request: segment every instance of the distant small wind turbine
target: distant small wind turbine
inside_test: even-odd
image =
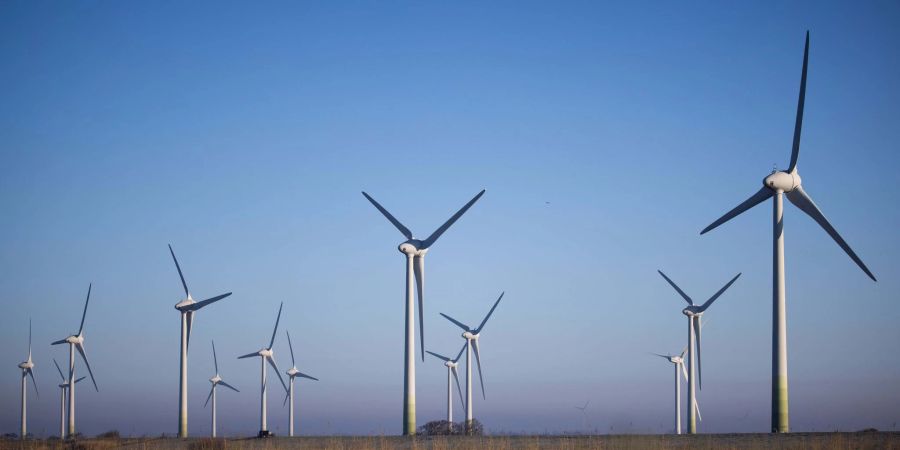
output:
[[[273,368],[286,392],[288,389],[280,373],[274,360],[274,353],[272,349],[283,306],[282,302],[279,309],[273,333],[268,346],[256,352],[250,353],[237,358],[240,359],[260,356],[261,366],[261,384],[260,417],[260,426],[259,437],[266,437],[270,435],[267,426],[267,382],[266,363],[268,362]]]
[[[459,327],[464,331],[462,336],[466,341],[467,368],[466,377],[466,425],[467,433],[471,426],[473,418],[472,397],[472,359],[471,357],[473,345],[477,364],[480,382],[484,400],[486,397],[480,361],[480,353],[478,343],[480,334],[488,320],[503,297],[505,293],[503,291],[483,320],[477,328],[473,329],[457,320],[443,313],[441,315]]]
[[[702,389],[701,339],[702,329],[701,319],[703,314],[719,296],[723,293],[741,276],[740,272],[702,305],[698,305],[671,280],[662,272],[658,270],[659,274],[670,284],[689,305],[681,311],[689,319],[688,338],[688,434],[696,434],[696,421],[695,412],[699,410],[696,405],[695,381],[694,352],[696,337],[697,365],[696,372],[700,387]]]
[[[89,284],[89,286],[82,318],[78,333],[74,335],[71,335],[64,339],[53,342],[50,345],[69,344],[69,380],[73,379],[75,375],[75,351],[77,350],[86,366],[96,391],[99,391],[85,352],[84,341],[84,325],[91,292],[92,284]],[[75,426],[75,383],[69,385],[68,400],[68,436],[75,436],[76,431]]]
[[[53,361],[62,379],[62,384],[57,385],[61,390],[60,417],[60,439],[64,439],[66,436],[65,420],[66,414],[66,396],[69,385],[69,382],[64,375],[54,357]],[[81,381],[86,377],[81,377],[74,381],[77,383]]]
[[[36,394],[39,398],[39,394],[33,371],[35,365],[32,360],[32,328],[31,319],[29,319],[29,332],[28,351],[27,360],[17,365],[22,371],[21,394],[21,417],[20,438],[25,440],[27,433],[27,378],[30,376],[32,380],[32,384]]]
[[[289,436],[294,436],[294,379],[298,377],[305,378],[316,381],[319,379],[300,372],[296,367],[294,353],[289,333],[286,331],[287,337],[291,354],[292,362],[292,366],[286,373],[289,377],[289,387],[288,392],[285,398],[285,402],[290,401],[289,414]]]
[[[455,214],[423,241],[415,238],[413,233],[370,196],[365,192],[361,193],[408,239],[399,245],[398,250],[407,256],[406,273],[406,307],[405,316],[404,383],[403,435],[414,435],[416,431],[415,400],[415,322],[413,285],[416,284],[418,297],[420,341],[422,352],[422,358],[424,362],[424,259],[427,252],[437,239],[465,213],[486,191],[482,190]]]
[[[223,294],[198,302],[193,300],[188,288],[180,266],[170,243],[169,249],[179,275],[185,294],[186,298],[174,306],[180,312],[181,322],[180,362],[179,391],[179,414],[178,437],[184,438],[188,437],[187,412],[188,408],[187,385],[187,359],[194,314],[200,309],[210,304],[230,296],[231,292]]]
[[[236,392],[240,392],[239,390],[225,382],[219,374],[215,346],[213,340],[212,344],[212,348],[214,359],[215,375],[211,378],[209,380],[212,386],[209,394],[204,405],[204,408],[212,400],[211,411],[211,437],[216,437],[217,426],[216,417],[216,413],[217,409],[216,404],[216,388],[219,384]]]
[[[463,352],[466,348],[466,345],[464,344],[455,358],[451,359],[442,355],[429,351],[426,352],[443,361],[447,369],[447,422],[452,426],[453,421],[452,390],[453,380],[455,380],[461,403],[465,408],[465,402],[463,398],[458,376],[458,362]]]
[[[580,411],[582,415],[582,429],[585,430],[587,429],[587,417],[586,410],[589,404],[590,400],[587,400],[583,406],[574,406],[574,408]]]
[[[785,304],[786,300],[783,219],[783,197],[787,196],[788,200],[818,223],[835,242],[873,282],[878,280],[824,216],[807,192],[803,189],[797,168],[805,97],[809,48],[809,30],[806,36],[799,95],[791,157],[788,169],[784,171],[774,171],[762,180],[763,187],[749,198],[728,212],[701,231],[701,235],[706,233],[768,199],[773,198],[773,320],[772,351],[771,432],[784,433],[789,432],[788,384]]]
[[[675,434],[681,434],[681,406],[680,375],[684,376],[686,382],[688,379],[688,375],[684,363],[684,356],[687,350],[687,346],[679,355],[665,355],[653,353],[653,355],[663,358],[674,364],[675,368]]]

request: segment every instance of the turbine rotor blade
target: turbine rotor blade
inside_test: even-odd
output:
[[[266,348],[270,350],[273,346],[274,345],[274,341],[277,331],[278,325],[280,321],[280,318],[283,306],[283,302],[281,302],[279,309],[279,310],[276,321],[275,328],[274,326],[272,337],[271,337],[269,346]],[[279,376],[280,378],[280,373]]]
[[[287,338],[289,345],[292,361],[292,366],[296,366],[295,362],[294,353],[292,346],[292,344],[289,332],[285,329],[287,337]]]
[[[419,317],[419,324],[421,356],[423,362],[425,358],[424,329],[424,256],[414,256],[414,272],[417,290]]]
[[[66,382],[66,379],[62,372],[60,367],[54,357],[53,360],[53,361],[61,377],[63,382]]]
[[[464,324],[443,313],[438,313],[442,316],[464,330],[465,331],[470,331],[470,328]]]
[[[188,311],[196,311],[210,304],[220,300],[229,296],[233,293],[229,292],[202,301],[193,303],[182,308],[183,310]]]
[[[481,366],[480,361],[480,353],[477,338],[472,340],[478,370],[481,389],[483,394],[483,398],[486,399],[485,388],[483,382],[483,378]]]
[[[401,223],[375,200],[365,192],[363,190],[362,194],[391,222],[407,239],[413,239],[413,235],[411,231]]]
[[[483,190],[467,203],[456,213],[428,237],[423,243],[423,248],[428,248],[451,226],[486,192]]]
[[[436,353],[430,351],[426,351],[427,353],[432,355],[433,356],[446,362],[449,362],[450,360],[450,359],[446,357]]]
[[[228,388],[236,392],[240,392],[239,390],[227,383],[223,381],[219,381],[218,385],[219,384]]]
[[[465,402],[461,388],[457,369],[454,365],[454,367],[450,367],[457,386],[459,395],[461,402],[461,403],[465,408]]]
[[[695,320],[695,324],[694,329],[697,342],[697,355],[698,375],[699,387],[702,391],[702,373],[701,350],[701,340],[702,330],[699,318],[696,316],[692,316],[690,320]]]
[[[749,198],[731,210],[726,213],[721,217],[705,228],[699,233],[702,235],[712,230],[731,219],[748,210],[774,195],[774,191],[764,185],[763,187]]]
[[[80,336],[83,330],[83,328],[86,316],[86,312],[88,307],[90,296],[92,285],[90,282],[89,287],[87,294],[85,305],[81,322],[79,329],[78,335]]]
[[[685,293],[670,279],[660,270],[658,270],[658,273],[677,291],[684,299],[690,306],[694,304],[691,298]]]
[[[31,360],[32,354],[32,321],[29,317],[29,330],[28,351],[28,360]]]
[[[51,345],[56,345],[68,343],[66,339],[61,339],[63,340],[58,340],[51,343]]]
[[[171,244],[169,244],[169,249],[175,263],[180,279],[182,283],[186,298],[191,296],[190,295],[186,282],[179,264],[172,248]]]
[[[204,408],[206,407],[210,400],[212,396],[215,389],[215,385],[214,384],[211,388],[211,389],[205,403],[204,404]]]
[[[685,380],[686,382],[688,379],[688,375],[687,371],[683,362],[678,364],[681,366],[681,370]]]
[[[702,421],[702,416],[700,412],[699,405],[699,401],[698,403],[695,399],[695,409],[697,413],[699,421]]]
[[[31,378],[33,387],[38,398],[39,398],[39,393],[36,381],[34,375],[33,370],[30,368],[26,370],[28,374]]]
[[[320,380],[316,378],[309,375],[305,374],[301,372],[297,372],[296,376],[299,377],[306,378],[314,381],[318,381]]]
[[[214,359],[214,365],[216,374],[218,374],[219,371],[217,363],[217,359],[216,352],[215,348],[214,341],[212,341],[212,347]]]
[[[99,389],[94,378],[91,367],[86,356],[85,350],[83,344],[76,344],[75,346],[82,358],[88,370],[91,379],[96,391],[99,392]]]
[[[466,344],[463,344],[461,349],[455,359],[452,360],[452,362],[456,363],[461,357],[466,348]]]
[[[288,388],[284,381],[282,376],[274,360],[274,357],[265,357],[266,359],[273,368],[286,392],[288,392]]]
[[[257,352],[249,353],[238,357],[237,359],[241,359],[253,357],[258,356],[260,356],[258,350]]]
[[[473,334],[479,334],[494,311],[503,297],[505,293],[505,291],[500,294],[500,295],[488,313]]]
[[[186,319],[187,321],[186,344],[189,349],[189,347],[193,320],[194,312],[192,311],[186,311],[184,314],[188,315]]]
[[[700,307],[700,312],[704,311],[720,296],[742,275],[739,273],[733,278],[717,292],[708,300]],[[700,321],[698,319],[698,324]]]
[[[836,230],[828,221],[810,197],[801,186],[797,186],[793,191],[787,193],[788,200],[816,221],[863,271],[874,281],[878,281],[871,272]]]
[[[83,376],[75,380],[75,383],[77,383],[85,379],[87,377]]]
[[[807,29],[803,62],[800,88],[794,134],[793,139],[792,152],[789,167],[787,172],[794,172],[798,161],[800,142],[803,115],[805,99],[805,95],[807,80],[808,54],[809,48],[809,32]]]
[[[283,402],[283,407],[286,406],[287,402],[289,398],[289,391],[285,396]]]

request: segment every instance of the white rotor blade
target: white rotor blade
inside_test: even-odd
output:
[[[82,333],[85,320],[86,316],[86,312],[88,307],[90,296],[92,285],[90,282],[89,287],[87,294],[85,305],[81,322],[79,329],[78,335],[80,336]]]
[[[472,339],[473,348],[475,353],[477,366],[478,370],[480,383],[484,399],[486,399],[485,388],[483,382],[483,378],[481,366],[480,361],[480,353],[477,339]]]
[[[429,351],[425,351],[428,353],[437,358],[442,360],[449,363],[450,359],[446,357],[436,353]]]
[[[184,313],[187,315],[186,319],[187,323],[186,340],[186,344],[189,349],[189,347],[191,334],[194,314],[194,312],[189,310],[188,311]]]
[[[249,353],[238,357],[237,359],[242,359],[251,357],[260,356],[258,350],[257,352]]]
[[[456,363],[460,358],[464,352],[466,348],[466,344],[464,343],[461,348],[461,349],[455,359],[452,360],[452,362]]]
[[[833,239],[847,254],[873,281],[877,281],[873,274],[869,270],[866,266],[823,215],[810,197],[801,186],[798,186],[792,191],[787,194],[789,201],[815,220]]]
[[[87,368],[93,384],[95,386],[95,390],[99,393],[99,389],[97,386],[95,379],[93,375],[92,370],[85,353],[84,344],[83,343],[77,344],[75,346],[82,358]]]
[[[700,312],[704,311],[720,296],[742,275],[739,273],[733,278],[717,292],[708,300],[700,307]]]
[[[299,377],[305,378],[316,381],[318,381],[320,380],[316,378],[309,375],[305,374],[301,372],[297,372],[296,376]]]
[[[280,318],[283,306],[283,302],[281,302],[275,325],[269,346],[266,348],[270,350],[273,346],[274,345],[274,341],[277,331],[278,325],[280,321]],[[280,378],[280,373],[279,376]]]
[[[288,391],[288,388],[275,362],[273,357],[266,357],[266,359],[273,368],[281,383],[286,392]]]
[[[32,321],[29,317],[29,330],[28,351],[28,356],[27,360],[31,361],[32,355]]]
[[[701,231],[701,235],[712,230],[731,219],[748,210],[774,195],[774,191],[764,185],[763,187],[749,198],[728,212]]]
[[[413,235],[411,231],[401,223],[375,200],[365,192],[363,190],[362,194],[391,222],[407,239],[413,239]]]
[[[288,330],[285,330],[287,337],[288,342],[292,360],[292,366],[296,366],[294,355],[294,353],[291,340]]]
[[[229,296],[233,293],[229,292],[202,301],[193,303],[184,307],[183,310],[188,311],[196,311],[212,303],[216,302]]]
[[[503,297],[506,292],[502,292],[490,310],[476,330],[475,329],[474,334],[479,334],[494,311]]]
[[[467,203],[456,213],[428,237],[423,243],[423,248],[428,248],[451,226],[486,192],[483,190]]]
[[[216,352],[215,348],[214,341],[212,341],[212,348],[213,352],[214,360],[215,373],[218,374],[219,371],[217,363],[217,359]]]
[[[240,392],[239,390],[227,383],[223,381],[219,381],[219,384],[228,388],[236,392]]]
[[[447,319],[461,328],[465,331],[470,331],[470,328],[466,325],[462,323],[443,313],[438,313],[442,316]]]
[[[206,407],[210,400],[212,396],[215,389],[215,385],[214,384],[211,388],[211,389],[205,403],[204,402],[204,407]]]
[[[27,369],[28,376],[30,376],[32,380],[32,384],[36,394],[38,398],[39,397],[39,393],[37,385],[32,368]]]
[[[454,367],[451,367],[451,371],[456,383],[458,390],[458,391],[462,406],[465,407],[465,402],[461,388],[457,369],[454,365]]]
[[[66,382],[66,378],[63,374],[60,367],[54,357],[53,360],[53,361],[60,375],[63,382]]]
[[[417,291],[419,316],[419,324],[421,355],[422,361],[424,361],[425,352],[424,335],[424,256],[414,256],[414,273]]]
[[[699,387],[702,391],[702,374],[701,351],[701,337],[702,331],[700,321],[697,316],[693,316],[691,319],[695,321],[694,332],[695,330],[697,349],[697,362],[698,370],[697,370],[699,385]]]
[[[808,54],[809,48],[809,31],[807,31],[806,38],[802,71],[800,90],[799,94],[797,111],[790,164],[787,172],[793,172],[796,167],[798,161],[800,141],[805,99],[805,95],[807,80]]]
[[[682,373],[686,382],[688,379],[688,374],[685,366],[683,362],[678,364],[681,366]]]
[[[685,293],[670,279],[660,270],[658,272],[684,299],[690,306],[694,304],[691,298]]]
[[[190,297],[190,295],[186,282],[179,264],[172,248],[171,244],[169,245],[170,252],[176,265],[177,270],[184,289],[185,295],[186,297]]]

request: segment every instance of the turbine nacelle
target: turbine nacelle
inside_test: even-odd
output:
[[[782,192],[787,193],[792,191],[801,185],[801,179],[795,168],[792,172],[782,171],[777,171],[764,178],[763,183],[765,186],[777,192]]]
[[[301,372],[295,367],[293,367],[286,372],[290,377],[294,377],[298,375]]]
[[[474,334],[469,331],[465,331],[467,332],[462,333],[462,337],[468,340],[478,340],[479,336],[478,334]]]
[[[208,380],[214,385],[219,383],[223,380],[222,379],[218,374]]]
[[[196,303],[189,294],[188,297],[185,299],[181,301],[174,306],[175,308],[176,309],[182,312],[186,312],[184,308],[195,303]]]
[[[64,339],[65,344],[66,343],[78,345],[79,344],[83,344],[84,340],[84,339],[83,335],[79,334],[80,335],[71,335]]]
[[[34,363],[29,359],[30,360],[18,364],[18,367],[24,370],[26,370],[30,369],[34,367]]]
[[[272,349],[261,349],[257,354],[262,357],[269,357],[269,358],[273,357],[274,353]]]
[[[421,256],[425,256],[429,248],[424,248],[424,243],[417,239],[410,239],[398,245],[398,250],[402,253],[406,254],[408,257]]]
[[[703,312],[701,309],[701,306],[696,305],[692,305],[683,309],[682,312],[685,315],[689,317],[698,317],[702,316]]]

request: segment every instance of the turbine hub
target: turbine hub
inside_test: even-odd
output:
[[[478,339],[478,335],[474,334],[469,331],[467,331],[462,334],[462,337],[468,340],[476,340]]]
[[[176,309],[180,311],[185,307],[195,303],[195,301],[191,298],[189,297],[181,301],[174,306],[175,308]]]
[[[33,368],[34,366],[33,362],[29,361],[26,361],[19,364],[18,367],[24,370],[25,369]]]
[[[764,178],[763,183],[765,186],[773,190],[787,193],[792,191],[801,184],[801,178],[795,169],[794,172],[777,171]]]
[[[398,250],[403,253],[410,257],[415,256],[424,256],[428,249],[421,249],[422,241],[415,239],[411,239],[402,243],[398,246]]]
[[[209,379],[209,380],[212,384],[216,384],[222,380],[222,379],[217,373],[217,375]]]
[[[261,356],[266,357],[272,357],[273,355],[273,351],[270,349],[261,349],[258,354]]]
[[[697,317],[702,316],[703,312],[699,311],[699,306],[693,305],[687,307],[683,309],[682,313],[688,317],[692,317],[697,316]]]
[[[83,336],[81,336],[71,335],[65,339],[66,342],[70,344],[79,344],[83,342]]]

